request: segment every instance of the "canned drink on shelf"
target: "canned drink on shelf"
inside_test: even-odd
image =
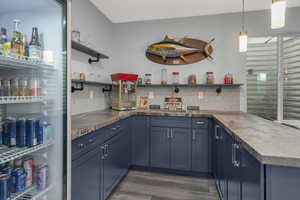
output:
[[[37,145],[36,128],[37,120],[35,119],[29,119],[27,120],[26,121],[26,146],[32,147],[33,146]]]
[[[25,187],[26,174],[24,170],[25,169],[19,168],[15,168],[17,169],[12,170],[12,193],[18,193],[24,191]]]
[[[26,120],[25,118],[21,118],[17,120],[17,126],[16,139],[16,143],[17,147],[25,147],[26,145]]]
[[[1,174],[4,174],[8,176],[8,181],[7,185],[8,185],[7,189],[7,193],[9,197],[11,195],[12,185],[12,168],[9,166],[4,167],[6,168],[1,169]]]
[[[31,157],[27,157],[25,158],[24,159],[23,164],[26,175],[25,187],[27,188],[32,186],[34,183],[33,184],[33,180],[34,164],[35,166],[34,161],[35,160]]]
[[[10,198],[9,191],[8,193],[9,189],[9,176],[5,174],[0,174],[0,200],[7,200]]]
[[[38,120],[37,119],[36,128],[37,140],[37,144],[43,144],[44,142],[44,123],[42,121]]]
[[[43,190],[47,188],[49,179],[49,169],[47,164],[43,164],[41,165],[36,168],[36,185],[38,190]]]
[[[4,135],[3,139],[4,144],[10,147],[15,146],[16,146],[16,119],[14,118],[7,118],[4,123]]]

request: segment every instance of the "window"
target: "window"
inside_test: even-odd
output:
[[[294,35],[280,35],[269,37],[257,37],[249,38],[249,45],[246,58],[247,76],[247,108],[248,112],[271,120],[300,120],[300,35]]]

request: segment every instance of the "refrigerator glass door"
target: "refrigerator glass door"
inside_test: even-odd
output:
[[[0,134],[0,187],[4,184],[10,185],[0,195],[0,199],[10,199],[61,200],[66,198],[66,179],[67,148],[67,77],[66,0],[1,0],[0,7]]]

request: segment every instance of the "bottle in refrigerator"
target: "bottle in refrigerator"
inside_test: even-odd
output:
[[[3,82],[3,92],[4,96],[11,96],[11,84],[10,79],[4,79]]]
[[[38,96],[41,96],[41,91],[40,82],[39,78],[35,77],[34,76],[31,80],[30,86],[31,96],[36,96],[34,97]]]
[[[4,80],[0,79],[0,97],[2,96],[6,96],[4,94]]]
[[[29,96],[31,95],[31,91],[29,87],[28,80],[27,78],[23,78],[19,80],[21,81],[20,82],[19,87],[20,87],[19,91],[19,95],[22,96]]]
[[[29,45],[28,40],[26,35],[24,35],[23,34],[22,39],[24,46],[23,45],[24,49],[23,51],[24,53],[25,58],[26,56],[26,60],[29,56]]]
[[[29,57],[33,59],[41,59],[41,47],[39,39],[38,29],[37,27],[33,27],[32,30],[32,35],[31,40],[29,46]]]
[[[16,20],[18,19],[14,20],[14,27],[13,36],[11,42],[11,54],[12,54],[18,58],[21,54],[23,57],[24,51],[23,53],[24,45],[22,39],[22,34],[19,29],[20,24],[20,20]]]
[[[19,80],[16,76],[16,78],[11,79],[11,96],[19,96]]]
[[[7,31],[0,23],[0,55],[4,55],[3,51],[3,47],[4,45],[7,41]]]

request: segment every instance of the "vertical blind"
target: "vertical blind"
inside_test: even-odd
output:
[[[283,119],[288,120],[300,119],[300,36],[294,36],[292,37],[284,37],[283,42],[283,80],[284,78],[283,85],[283,92],[284,96],[283,101]]]
[[[246,55],[247,77],[247,106],[248,112],[262,117],[271,120],[275,120],[277,116],[277,38],[264,37],[262,38],[249,38],[248,50]]]

